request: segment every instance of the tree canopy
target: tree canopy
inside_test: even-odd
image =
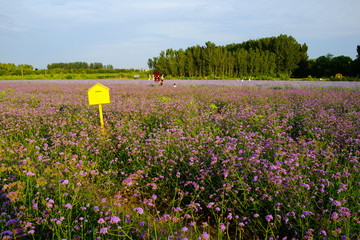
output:
[[[48,64],[47,67],[48,70],[53,69],[62,69],[66,70],[77,69],[113,69],[113,66],[111,65],[107,65],[105,66],[101,63],[95,62],[97,63],[91,63],[89,64],[85,62],[73,62],[69,63],[56,63]]]
[[[195,46],[189,47],[185,50],[181,49],[177,50],[169,49],[165,51],[161,51],[159,56],[148,60],[148,67],[158,70],[167,75],[175,76],[198,77],[211,76],[220,77],[224,76],[231,77],[241,77],[253,75],[277,76],[284,75],[291,76],[294,70],[298,68],[299,64],[303,61],[308,61],[307,48],[306,44],[301,45],[291,36],[283,35],[279,36],[252,40],[237,44],[231,44],[224,46],[217,46],[213,43],[209,41],[205,43],[205,46]]]

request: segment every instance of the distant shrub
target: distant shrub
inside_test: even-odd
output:
[[[73,76],[69,74],[65,76],[65,79],[73,79]]]

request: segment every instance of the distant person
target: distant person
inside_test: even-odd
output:
[[[173,87],[176,88],[177,87],[176,84],[175,82]]]

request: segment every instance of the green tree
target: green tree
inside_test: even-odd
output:
[[[166,55],[167,71],[167,75],[176,76],[178,75],[178,71],[177,62],[175,58],[175,51],[171,48],[166,50]]]
[[[338,73],[340,73],[345,76],[349,76],[351,73],[351,66],[352,60],[350,57],[341,55],[343,56],[338,56],[331,59],[331,67],[330,76],[333,76],[337,74]]]
[[[168,66],[167,61],[165,56],[165,52],[161,50],[160,55],[157,60],[155,67],[155,70],[157,70],[161,72],[162,74],[167,75],[169,74],[167,64]]]
[[[195,76],[199,77],[202,76],[203,72],[203,56],[202,49],[198,44],[193,50],[193,54],[195,69]]]
[[[148,63],[147,64],[149,69],[154,69],[156,64],[156,60],[155,62],[156,57],[152,59],[150,58],[148,59]]]
[[[185,51],[183,49],[179,49],[179,50],[175,52],[176,64],[177,62],[178,69],[178,73],[180,77],[184,77],[185,75],[186,67],[185,69],[186,62],[186,58]]]
[[[351,64],[351,75],[353,76],[360,77],[360,45],[357,45],[357,57]]]
[[[193,48],[195,47],[190,47],[186,49],[185,53],[186,57],[185,62],[185,68],[186,76],[191,77],[193,77],[195,74],[195,66],[193,54]]]
[[[301,45],[291,36],[283,35],[281,35],[274,39],[274,53],[276,54],[276,58],[277,70],[279,74],[284,73],[289,75],[290,77],[291,73],[299,66],[297,64],[300,62],[301,58]]]

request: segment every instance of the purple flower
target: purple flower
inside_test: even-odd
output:
[[[8,230],[3,232],[2,231],[1,235],[5,235],[5,234],[9,235],[13,235],[13,232]]]
[[[29,229],[28,234],[32,234],[31,235],[35,233],[35,231],[34,230],[30,230]]]
[[[332,212],[331,219],[332,220],[334,220],[338,219],[339,215],[335,212],[333,214]]]
[[[258,214],[254,214],[255,219],[256,218],[260,216]]]
[[[7,223],[7,225],[15,225],[17,221],[16,219],[10,219]]]
[[[101,234],[106,234],[108,229],[109,228],[101,228],[100,231]]]
[[[71,209],[72,209],[72,205],[69,203],[68,202],[65,206],[66,208]]]
[[[226,225],[225,227],[224,223],[220,223],[220,229],[223,233],[226,229]]]
[[[183,227],[182,230],[184,232],[188,231],[188,228],[187,227]]]
[[[64,185],[68,184],[69,182],[67,179],[63,180],[64,179],[60,180],[60,184],[61,183]]]
[[[29,176],[34,176],[36,174],[30,171],[25,174]]]
[[[110,219],[110,223],[115,223],[115,224],[119,222],[120,221],[122,220],[118,217],[116,216],[114,216]]]
[[[98,221],[99,224],[101,224],[105,223],[105,220],[102,218],[101,217]]]
[[[334,201],[333,200],[332,205],[340,207],[341,206],[341,202],[339,201]]]
[[[307,216],[313,212],[310,211],[304,211],[304,215]]]
[[[273,216],[272,215],[267,215],[265,218],[267,219],[265,220],[269,222],[273,220]]]
[[[206,240],[210,239],[210,237],[208,233],[206,232],[204,232],[201,236],[202,238]]]
[[[325,236],[327,236],[327,235],[326,231],[322,230],[320,231],[319,231],[318,235],[322,235],[321,234]]]
[[[141,216],[144,212],[142,208],[138,207],[139,208],[135,208],[134,211],[138,212]]]

